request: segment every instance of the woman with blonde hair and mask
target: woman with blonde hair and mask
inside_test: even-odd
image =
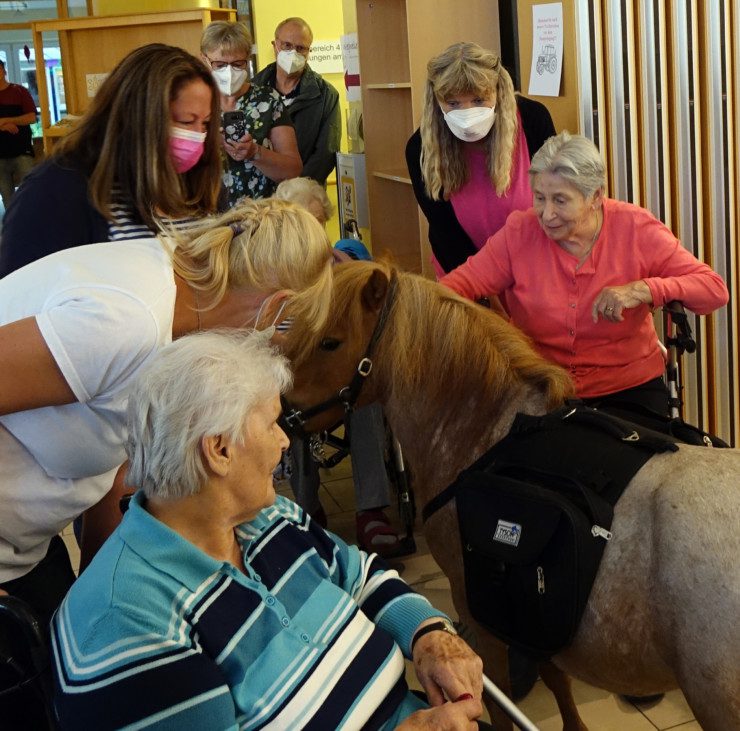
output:
[[[74,578],[66,550],[57,534],[71,521],[94,505],[83,521],[83,566],[121,518],[117,502],[124,491],[121,466],[125,459],[125,412],[128,393],[138,373],[163,346],[187,333],[218,328],[267,328],[282,316],[303,314],[318,327],[327,315],[331,287],[332,248],[322,227],[307,210],[280,200],[246,201],[220,217],[202,222],[198,227],[157,237],[71,248],[38,260],[0,280],[0,590],[22,597],[47,621]]]
[[[210,68],[220,92],[221,112],[243,112],[245,125],[244,131],[224,124],[223,150],[225,154],[223,180],[229,206],[234,206],[241,198],[262,198],[271,196],[280,181],[300,175],[303,168],[294,128],[286,107],[277,91],[271,87],[252,83],[249,76],[249,61],[252,54],[252,39],[245,25],[239,22],[215,21],[206,27],[201,38],[201,53],[204,63]],[[233,134],[245,133],[233,140]]]
[[[420,126],[407,143],[406,159],[417,201],[429,223],[429,237],[438,276],[455,268],[482,247],[486,240],[503,226],[510,212],[532,207],[532,195],[527,174],[531,157],[555,131],[549,112],[542,104],[515,94],[512,82],[498,55],[473,43],[465,42],[452,45],[428,62],[424,104]]]
[[[218,89],[210,74],[197,57],[180,48],[161,44],[150,44],[133,50],[114,68],[98,90],[87,112],[71,131],[57,143],[52,156],[32,170],[17,191],[3,221],[0,272],[1,277],[37,259],[66,248],[107,241],[120,241],[154,235],[164,226],[183,225],[217,212],[221,183],[220,179]]]

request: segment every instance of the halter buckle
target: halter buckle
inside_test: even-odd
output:
[[[282,414],[286,423],[289,427],[293,429],[304,426],[305,422],[302,417],[302,412],[293,408],[290,412]]]
[[[373,364],[371,359],[367,357],[363,357],[361,361],[358,364],[357,369],[357,373],[363,377],[369,376],[372,370]]]

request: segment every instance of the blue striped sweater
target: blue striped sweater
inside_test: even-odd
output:
[[[63,729],[151,728],[162,729],[389,729],[422,705],[404,683],[404,661],[414,629],[425,619],[442,615],[374,555],[370,556],[320,528],[297,505],[281,497],[254,520],[237,528],[248,576],[210,557],[146,512],[139,492],[120,525],[69,592],[52,623],[56,709]]]

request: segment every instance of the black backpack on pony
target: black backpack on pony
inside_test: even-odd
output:
[[[506,643],[536,657],[550,657],[571,643],[580,623],[607,541],[611,539],[613,507],[633,476],[655,453],[678,450],[673,440],[574,402],[541,418],[517,414],[511,432],[426,506],[423,513],[425,519],[453,497],[456,501],[463,556],[467,602],[473,617]]]

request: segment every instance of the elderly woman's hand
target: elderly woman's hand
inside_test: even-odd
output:
[[[259,157],[261,146],[255,142],[248,132],[238,141],[233,141],[229,139],[224,140],[223,145],[226,152],[230,157],[236,161],[245,162],[251,161]]]
[[[429,709],[418,711],[412,714],[396,727],[396,731],[416,731],[422,729],[426,731],[477,731],[478,726],[475,720],[482,714],[482,705],[478,699],[466,699]]]
[[[595,299],[592,308],[593,321],[597,323],[599,316],[609,321],[620,322],[624,319],[622,315],[623,310],[633,308],[643,304],[652,304],[652,296],[648,285],[642,280],[637,280],[624,285],[604,288]]]
[[[480,701],[482,693],[482,678],[483,666],[482,661],[460,637],[441,631],[433,631],[421,636],[413,647],[413,660],[416,674],[432,706],[441,706],[445,701],[445,696],[453,701],[467,694]]]

